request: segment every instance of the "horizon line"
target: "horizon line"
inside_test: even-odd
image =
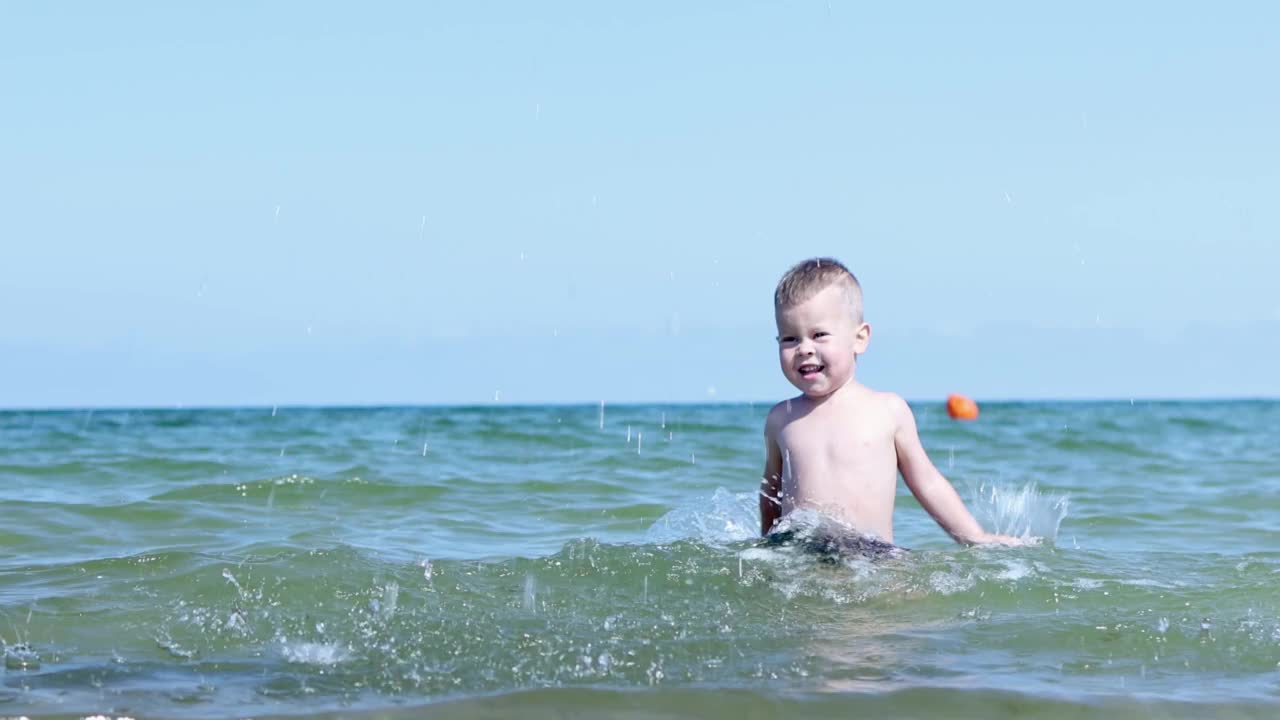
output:
[[[786,400],[760,400],[595,401],[497,402],[455,402],[433,403],[392,402],[345,403],[213,404],[182,404],[96,405],[0,406],[0,413],[35,412],[96,412],[238,410],[362,410],[397,409],[512,409],[546,407],[577,408],[667,406],[694,406],[773,405]],[[1081,404],[1137,403],[1158,404],[1188,403],[1280,402],[1280,396],[1258,395],[1187,396],[1071,397],[1010,397],[974,398],[979,404],[1002,405],[1034,404],[1038,403]],[[914,405],[945,404],[946,398],[907,398],[907,402]]]

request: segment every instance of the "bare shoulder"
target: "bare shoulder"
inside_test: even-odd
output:
[[[776,435],[779,430],[787,424],[793,414],[795,400],[785,400],[774,405],[770,410],[767,416],[765,426],[765,431],[766,435],[772,436]]]
[[[894,392],[869,390],[870,400],[869,404],[874,406],[877,419],[882,423],[890,433],[896,435],[903,430],[914,426],[914,416],[909,405],[901,396]]]
[[[879,391],[863,386],[862,391],[866,396],[868,405],[887,420],[895,422],[900,421],[905,415],[910,417],[911,411],[905,400],[896,393],[888,391]]]
[[[890,392],[881,392],[879,393],[887,411],[898,417],[905,415],[910,416],[912,412],[906,400],[896,393]]]

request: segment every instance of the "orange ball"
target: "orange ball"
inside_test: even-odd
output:
[[[975,401],[963,395],[957,394],[950,394],[947,400],[947,412],[951,418],[959,420],[976,420],[979,414],[979,410]]]

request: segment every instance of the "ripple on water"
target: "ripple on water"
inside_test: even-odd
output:
[[[1132,408],[1124,405],[997,405],[977,423],[958,428],[936,410],[920,413],[922,437],[945,473],[977,485],[967,502],[993,528],[1061,538],[1034,548],[956,548],[909,497],[901,494],[895,536],[914,551],[893,560],[819,556],[799,546],[765,546],[758,539],[759,424],[766,407],[624,408],[584,408],[545,408],[195,411],[176,415],[133,414],[126,425],[80,415],[23,417],[1,427],[6,466],[54,468],[7,485],[0,498],[0,547],[0,636],[9,658],[32,652],[40,665],[5,660],[5,712],[57,713],[119,697],[153,716],[374,711],[450,699],[499,698],[551,688],[631,693],[715,691],[712,716],[746,692],[762,693],[743,708],[807,695],[886,703],[875,716],[899,716],[926,707],[985,719],[1069,697],[1061,712],[1093,713],[1111,698],[1160,697],[1164,709],[1188,718],[1273,700],[1275,668],[1280,661],[1280,554],[1272,550],[1274,468],[1280,456],[1267,430],[1280,424],[1280,405]],[[645,428],[642,453],[625,438],[627,424]],[[957,694],[893,695],[896,688]],[[1200,422],[1164,422],[1171,413]]]

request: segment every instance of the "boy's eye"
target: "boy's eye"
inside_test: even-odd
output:
[[[784,336],[779,338],[779,344],[790,344],[796,342],[796,338],[793,336]]]
[[[819,331],[813,334],[815,338],[819,338],[830,335],[828,334],[831,334],[825,331]]]

